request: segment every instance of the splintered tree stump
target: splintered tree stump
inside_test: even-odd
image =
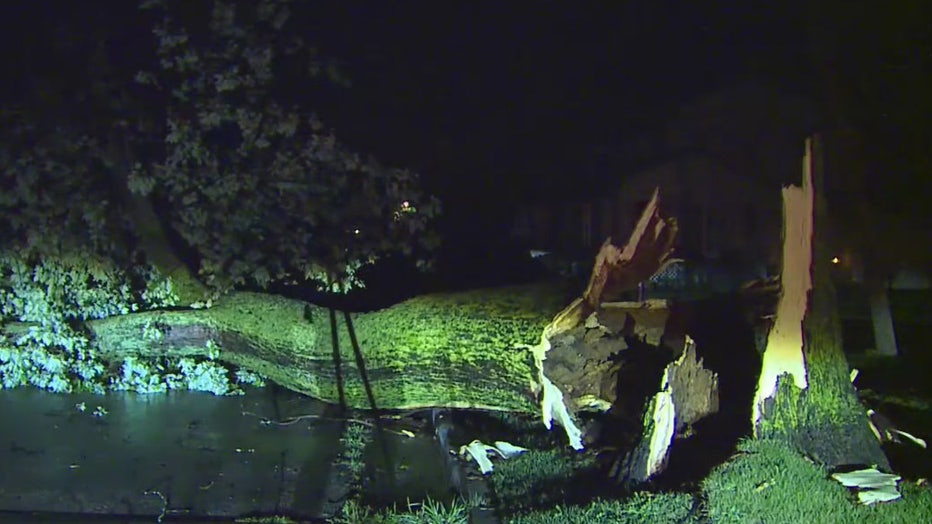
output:
[[[548,327],[548,335],[558,333],[562,330],[571,329],[583,322],[585,318],[602,304],[618,300],[624,292],[636,288],[638,284],[660,272],[669,264],[675,261],[672,257],[678,226],[675,218],[665,218],[661,216],[659,206],[659,189],[655,189],[628,241],[621,247],[614,245],[610,237],[605,240],[595,258],[594,266],[584,293],[560,313]]]
[[[659,208],[659,191],[655,191],[626,245],[619,247],[606,240],[596,257],[592,273],[584,293],[558,315],[545,331],[545,336],[538,350],[542,375],[557,386],[562,399],[571,410],[608,411],[597,436],[595,430],[586,435],[588,441],[599,441],[630,452],[626,461],[617,465],[620,476],[626,480],[643,482],[664,469],[674,437],[686,434],[694,422],[718,410],[718,380],[716,374],[703,368],[689,335],[670,331],[672,309],[666,300],[618,302],[623,293],[635,288],[671,263],[677,228],[675,219],[662,217]]]
[[[678,228],[676,220],[672,218],[664,218],[660,215],[659,204],[659,189],[655,189],[627,243],[621,249],[612,244],[610,238],[605,241],[596,256],[595,265],[584,295],[587,303],[592,307],[604,302],[611,302],[618,299],[623,292],[636,288],[641,283],[663,270],[668,264],[673,262],[672,254]]]
[[[872,464],[889,471],[889,464],[879,444],[870,431],[867,416],[850,381],[848,367],[842,349],[836,299],[828,265],[830,256],[821,238],[821,227],[824,214],[822,201],[817,193],[821,180],[820,140],[810,137],[805,144],[802,186],[783,188],[784,228],[783,261],[780,279],[781,287],[772,329],[768,333],[759,380],[753,404],[752,423],[755,436],[786,441],[816,461],[829,467]]]
[[[620,357],[632,345],[658,347],[656,353],[667,360],[671,353],[661,351],[659,347],[663,339],[670,311],[665,301],[653,301],[648,303],[627,302],[606,304],[590,314],[583,323],[550,338],[551,347],[543,363],[545,375],[558,385],[576,409],[587,408],[605,410],[615,405],[618,397],[630,393],[618,381],[617,365]]]
[[[662,471],[666,465],[675,438],[688,432],[692,425],[708,415],[717,412],[719,408],[719,391],[717,374],[703,367],[702,359],[697,356],[695,343],[687,337],[682,353],[678,359],[666,366],[657,391],[648,401],[643,418],[642,437],[634,449],[615,465],[613,476],[624,482],[637,483],[646,481]]]
[[[805,389],[809,386],[803,352],[803,321],[808,309],[809,294],[812,287],[811,264],[812,266],[814,199],[812,172],[807,161],[804,173],[802,187],[790,186],[783,188],[784,217],[784,239],[781,278],[782,288],[773,325],[769,333],[763,357],[763,364],[753,414],[755,425],[759,425],[765,402],[776,394],[777,379],[782,376],[792,380],[796,388]]]

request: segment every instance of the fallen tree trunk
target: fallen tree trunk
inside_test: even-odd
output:
[[[539,344],[531,348],[538,368],[538,380],[543,390],[543,421],[548,428],[554,419],[564,427],[573,447],[582,448],[582,431],[576,428],[573,415],[578,409],[607,411],[627,429],[624,434],[602,435],[600,440],[623,449],[634,447],[619,473],[623,480],[641,482],[662,471],[665,466],[674,437],[686,432],[693,423],[718,410],[718,377],[704,369],[685,333],[668,332],[671,310],[667,301],[616,302],[619,298],[675,261],[672,256],[677,227],[675,219],[661,217],[659,210],[659,192],[655,191],[644,210],[628,242],[621,249],[606,239],[598,254],[585,292],[557,315],[546,328]],[[663,417],[654,418],[654,409],[659,409]]]
[[[597,256],[588,287],[576,300],[559,285],[522,286],[419,296],[381,311],[351,315],[363,363],[357,363],[346,326],[340,327],[337,337],[342,366],[335,364],[329,309],[269,294],[238,292],[229,294],[207,308],[149,311],[89,321],[84,324],[102,358],[117,365],[128,357],[148,359],[189,357],[212,358],[255,372],[287,388],[334,404],[344,401],[348,407],[370,409],[362,377],[365,372],[378,409],[404,410],[435,407],[532,412],[542,411],[547,427],[554,417],[564,426],[574,447],[581,448],[581,432],[572,421],[579,407],[612,405],[627,393],[618,387],[611,356],[625,350],[627,341],[636,340],[659,347],[670,311],[665,304],[611,302],[670,263],[677,222],[660,216],[656,190],[629,240],[621,249],[607,240]],[[677,353],[662,353],[665,366]],[[573,342],[576,333],[587,333],[578,345]],[[636,406],[634,416],[639,418],[643,406]],[[22,328],[7,324],[7,333]],[[603,391],[594,384],[610,384]]]
[[[557,286],[525,286],[420,296],[381,311],[353,315],[353,322],[373,391],[380,408],[399,409],[446,407],[533,412],[536,408],[532,392],[533,368],[529,353],[514,346],[538,339],[544,327],[567,298]],[[273,295],[241,292],[229,295],[210,308],[175,311],[156,311],[112,317],[87,323],[103,358],[117,361],[127,356],[150,357],[207,356],[213,352],[219,360],[254,371],[287,388],[329,402],[339,402],[327,309]],[[344,325],[339,334],[346,402],[349,407],[369,408],[359,371],[355,366],[349,337]]]

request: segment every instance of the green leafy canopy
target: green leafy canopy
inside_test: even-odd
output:
[[[289,24],[292,14],[289,1],[230,2],[212,1],[210,13],[193,14],[182,12],[177,2],[145,1],[141,7],[159,16],[154,32],[158,40],[159,69],[139,73],[136,80],[166,95],[164,160],[146,165],[137,164],[129,182],[132,190],[140,194],[156,193],[171,202],[171,223],[200,255],[202,274],[214,285],[221,278],[234,285],[250,279],[258,284],[295,276],[348,286],[356,285],[355,269],[389,251],[410,254],[417,248],[431,248],[437,243],[425,226],[439,210],[439,201],[420,192],[417,175],[405,169],[386,168],[349,150],[306,108],[305,85],[326,72],[335,73]]]

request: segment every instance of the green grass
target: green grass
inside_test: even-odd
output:
[[[748,441],[741,444],[736,458],[716,469],[703,483],[706,515],[714,523],[775,522],[854,522],[854,507],[844,486],[827,481],[828,473],[776,441]]]
[[[364,459],[366,446],[371,437],[371,428],[361,423],[353,421],[348,421],[342,438],[343,442],[343,450],[337,462],[347,468],[352,478],[352,482],[358,486],[362,481],[362,476],[365,465]]]
[[[688,494],[661,494],[637,493],[623,501],[611,501],[599,500],[585,506],[558,506],[550,510],[518,516],[506,521],[510,524],[586,524],[605,523],[622,524],[659,523],[680,523],[685,524],[701,522],[699,513],[691,513],[695,498]]]
[[[490,488],[494,493],[500,512],[505,515],[514,515],[528,512],[534,509],[545,508],[565,503],[589,494],[580,492],[579,486],[585,482],[581,479],[594,467],[594,460],[591,455],[559,449],[544,451],[529,451],[506,461],[500,461],[495,464],[495,469],[489,479]],[[592,499],[591,494],[586,500]]]
[[[703,484],[704,510],[706,517],[715,524],[765,522],[769,524],[806,522],[837,523],[927,522],[932,515],[932,490],[910,483],[901,483],[902,500],[871,506],[861,506],[855,502],[855,496],[846,488],[829,478],[829,472],[801,456],[785,445],[775,441],[749,440],[740,444],[736,455],[732,460],[713,471]]]
[[[601,499],[573,505],[558,501],[560,490],[565,489],[567,477],[572,479],[589,466],[584,461],[576,462],[557,452],[533,452],[501,464],[491,478],[503,520],[510,524],[541,524],[671,522],[700,524],[761,523],[773,524],[788,523],[897,523],[928,522],[932,516],[932,489],[907,481],[900,482],[901,500],[869,506],[860,505],[854,493],[830,478],[830,472],[808,460],[782,442],[766,440],[747,440],[740,443],[732,459],[715,469],[695,493],[658,493],[638,492],[613,500]],[[541,505],[548,509],[533,510]]]
[[[341,515],[329,520],[333,524],[469,524],[469,507],[465,502],[457,500],[447,505],[429,499],[419,503],[409,503],[406,510],[399,510],[395,508],[376,511],[351,501],[344,505]]]

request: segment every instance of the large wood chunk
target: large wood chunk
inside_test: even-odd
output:
[[[624,292],[634,289],[641,283],[665,269],[667,265],[676,261],[672,256],[678,227],[675,218],[665,218],[661,216],[659,206],[659,189],[655,189],[628,241],[621,248],[613,243],[610,237],[605,240],[596,256],[588,284],[583,294],[556,316],[548,328],[546,335],[550,336],[579,325],[602,304],[619,300]]]
[[[694,342],[687,337],[682,353],[678,359],[666,366],[657,393],[653,395],[647,404],[643,419],[642,437],[633,450],[628,453],[623,460],[617,461],[612,475],[623,481],[637,483],[646,481],[663,471],[667,463],[674,440],[678,436],[683,434],[697,421],[719,410],[719,390],[717,374],[704,368],[702,359],[697,356]]]

